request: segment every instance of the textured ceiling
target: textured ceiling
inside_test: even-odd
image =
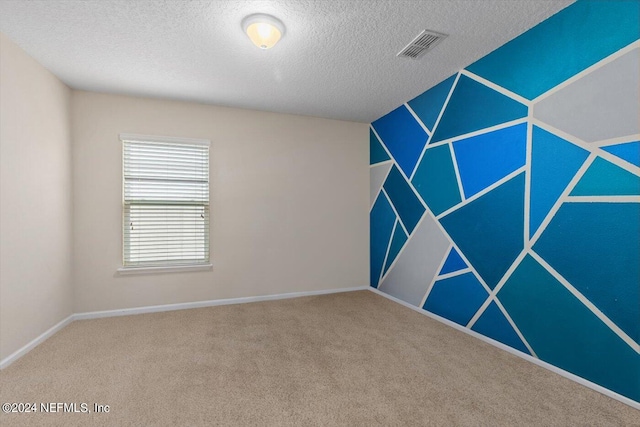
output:
[[[32,1],[0,0],[0,30],[71,87],[86,90],[186,100],[228,106],[366,122],[370,122],[417,95],[568,5],[573,0],[482,0],[399,1],[395,0],[341,1],[286,0],[274,1],[113,1],[70,1],[66,0]],[[241,31],[240,22],[246,15],[258,12],[273,14],[286,24],[286,34],[279,45],[268,51],[258,50]],[[419,61],[396,58],[396,54],[423,29],[430,29],[451,35]]]

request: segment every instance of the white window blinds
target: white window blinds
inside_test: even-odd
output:
[[[209,263],[209,148],[208,141],[121,135],[123,143],[123,262],[125,267],[165,266]]]

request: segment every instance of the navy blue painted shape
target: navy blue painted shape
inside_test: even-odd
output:
[[[461,75],[450,99],[430,142],[432,143],[479,130],[527,116],[528,110],[526,106],[504,95],[465,76]]]
[[[640,246],[639,242],[640,230],[640,203],[565,203],[561,207],[534,246],[534,250],[557,271],[635,341],[640,343]]]
[[[423,307],[424,309],[461,325],[466,326],[473,316],[481,306],[488,296],[487,292],[477,279],[472,273],[466,273],[461,275],[435,282],[431,291]]]
[[[383,271],[383,276],[391,265],[406,242],[407,240],[407,236],[402,228],[400,224],[397,224],[394,232],[392,238],[391,243]]]
[[[390,159],[388,154],[372,130],[370,128],[370,165],[382,162]]]
[[[396,216],[389,202],[384,194],[380,193],[370,213],[370,283],[372,287],[377,288],[381,271],[394,224],[396,220]]]
[[[503,87],[528,99],[533,99],[566,80],[638,39],[640,34],[640,4],[637,0],[627,1],[584,1],[578,1],[482,58],[467,68],[471,72]]]
[[[425,211],[424,207],[398,169],[394,165],[390,171],[383,186],[389,197],[408,233],[411,234]]]
[[[526,161],[526,149],[527,123],[516,125],[454,142],[453,146],[465,195],[468,198],[488,187],[524,165]]]
[[[531,179],[530,200],[530,237],[534,234],[563,191],[589,155],[589,152],[537,126],[533,126],[532,137]]]
[[[391,154],[399,166],[407,176],[410,176],[427,141],[428,135],[405,106],[403,105],[372,123],[372,125]]]
[[[461,270],[467,268],[466,264],[457,251],[454,246],[452,247],[446,260],[439,274],[439,275],[443,275],[449,273]]]
[[[499,292],[497,296],[522,334],[539,358],[560,368],[640,402],[640,355],[618,336],[548,272],[528,254]]]
[[[635,142],[630,142],[622,144],[602,147],[602,149],[630,163],[640,167],[640,140]]]
[[[461,251],[491,289],[495,287],[523,249],[524,239],[523,233],[524,217],[524,193],[525,177],[523,172],[493,190],[442,218],[441,223]]]
[[[474,324],[471,329],[474,331],[498,341],[525,353],[531,354],[500,309],[495,302],[491,302],[490,304]]]
[[[428,129],[433,130],[434,125],[455,80],[456,76],[455,74],[408,102],[408,104]]]

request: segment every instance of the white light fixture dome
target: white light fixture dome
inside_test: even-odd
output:
[[[267,49],[271,48],[281,39],[284,34],[285,30],[284,24],[279,20],[271,15],[263,14],[253,14],[244,18],[242,22],[242,27],[245,32],[253,43],[258,47],[262,49]]]

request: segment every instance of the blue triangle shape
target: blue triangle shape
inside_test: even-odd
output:
[[[454,142],[453,145],[465,197],[468,198],[479,192],[503,178],[512,172],[525,165],[526,161],[526,149],[527,123],[517,125],[501,129]]]
[[[433,131],[433,127],[455,80],[456,75],[453,75],[425,92],[417,97],[408,102],[408,104],[428,129]]]
[[[439,274],[439,275],[443,275],[452,272],[458,271],[467,268],[466,264],[457,251],[454,246],[452,247],[446,260]]]
[[[493,300],[480,317],[471,328],[472,330],[502,343],[528,354],[531,354],[499,308]]]
[[[488,296],[488,293],[472,272],[459,275],[435,282],[431,291],[423,307],[424,309],[461,325],[466,326],[473,316],[482,305]]]
[[[520,118],[526,117],[529,109],[524,105],[468,77],[461,75],[439,123],[435,130],[430,143],[439,141],[479,130]]]
[[[597,196],[640,195],[640,177],[605,160],[600,157],[597,157],[571,192],[570,196]]]
[[[397,220],[394,233],[391,242],[391,244],[385,265],[383,271],[383,276],[391,265],[406,242],[407,241],[407,237],[403,229]]]
[[[399,166],[404,172],[406,176],[411,176],[428,138],[427,134],[406,107],[402,105],[386,115],[373,122],[372,125],[379,137]]]
[[[489,287],[493,290],[523,249],[524,243],[524,189],[525,181],[523,172],[484,195],[443,217],[440,222],[469,262],[473,266]]]
[[[382,145],[372,130],[370,128],[370,165],[378,163],[385,161],[390,160],[390,158],[386,151],[382,146]]]
[[[600,147],[604,150],[636,166],[640,167],[640,140],[635,142],[630,142],[622,144],[603,147]]]
[[[530,237],[534,234],[552,207],[580,167],[589,155],[587,151],[567,141],[536,126],[533,126],[532,145],[530,204]]]

